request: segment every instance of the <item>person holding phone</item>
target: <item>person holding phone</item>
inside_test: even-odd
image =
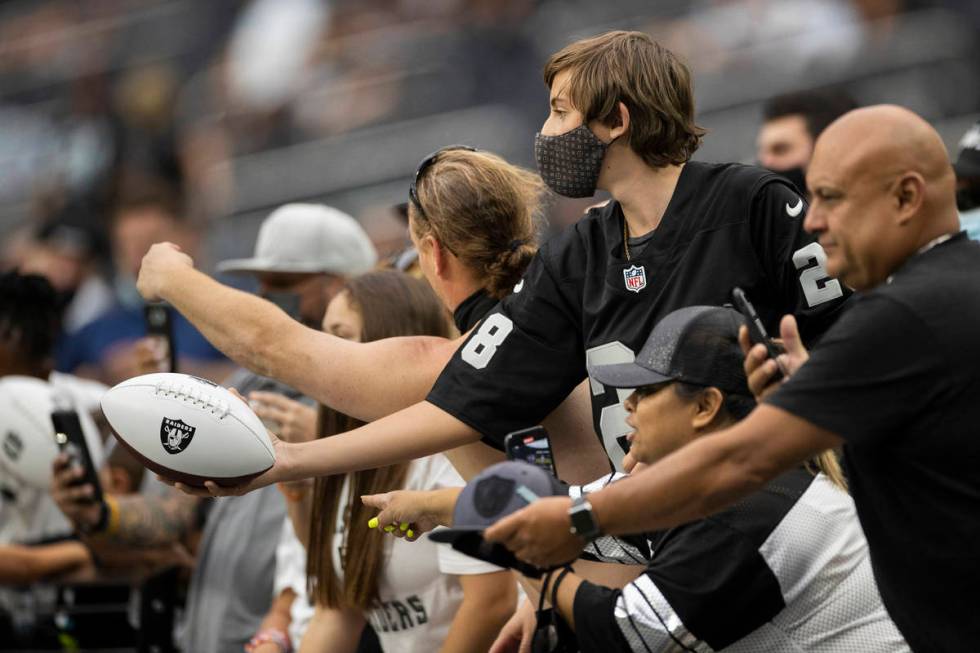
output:
[[[874,580],[866,542],[833,451],[814,457],[812,464],[793,468],[724,512],[669,529],[625,538],[599,537],[599,526],[590,514],[589,493],[617,483],[624,475],[613,475],[573,490],[572,526],[589,544],[585,550],[611,560],[633,561],[638,554],[646,560],[646,572],[620,591],[584,581],[573,573],[551,576],[552,586],[537,588],[556,599],[555,608],[576,634],[580,649],[635,652],[714,650],[752,651],[789,649],[801,651],[852,650],[899,651],[910,650],[882,605]],[[737,423],[756,407],[746,381],[738,333],[745,320],[733,309],[699,306],[674,311],[656,326],[634,363],[593,366],[589,372],[609,386],[635,388],[626,400],[632,455],[639,463],[653,464],[688,444]],[[505,633],[493,651],[502,651],[514,632]]]
[[[45,277],[9,271],[0,274],[0,378],[6,381],[0,385],[0,402],[5,406],[0,413],[0,438],[8,438],[9,420],[13,418],[13,404],[20,404],[24,409],[33,411],[34,424],[39,425],[34,437],[50,440],[53,435],[50,413],[57,397],[64,406],[76,409],[87,448],[96,466],[101,464],[103,435],[97,424],[96,415],[100,410],[98,400],[106,388],[99,383],[52,371],[55,345],[60,323],[60,305],[54,288]],[[0,487],[8,490],[0,494],[0,542],[29,541],[61,536],[71,532],[71,526],[45,490],[13,483],[0,472]]]
[[[717,512],[819,451],[843,445],[849,480],[884,605],[914,651],[961,651],[964,642],[980,641],[980,627],[973,610],[975,589],[980,583],[980,560],[978,556],[980,477],[977,473],[980,380],[974,362],[980,358],[980,246],[960,231],[955,202],[955,177],[941,137],[929,123],[905,108],[885,105],[855,110],[832,124],[819,138],[808,175],[815,203],[806,225],[828,248],[828,270],[859,292],[853,307],[806,356],[793,317],[783,317],[781,328],[790,375],[743,421],[686,447],[635,476],[594,494],[589,500],[602,531],[613,534],[666,528]],[[548,498],[495,524],[500,541],[511,541],[520,558],[544,564],[572,557],[585,543],[567,531],[567,506]],[[764,387],[776,363],[758,364],[761,352],[755,347],[750,360],[754,388]]]
[[[164,547],[184,542],[200,531],[196,564],[189,587],[186,627],[181,631],[183,648],[204,653],[239,653],[257,630],[273,601],[273,585],[276,546],[286,514],[284,496],[274,487],[253,496],[211,504],[170,491],[161,496],[110,497],[104,502],[84,502],[96,491],[91,483],[79,483],[82,473],[63,456],[56,459],[52,495],[73,524],[94,545],[110,549]],[[229,268],[250,271],[263,278],[262,291],[288,293],[294,299],[287,304],[300,307],[296,318],[318,323],[332,294],[340,288],[346,275],[368,270],[377,260],[368,236],[352,217],[329,207],[313,205],[286,205],[268,216],[255,259],[231,262]],[[243,392],[259,389],[302,397],[290,387],[247,370],[240,370],[224,381]]]
[[[585,581],[576,572],[552,574],[547,581],[526,580],[533,589],[558,599],[554,607],[576,634],[581,650],[629,651],[720,650],[864,650],[870,641],[878,652],[910,650],[883,608],[873,577],[867,546],[834,452],[824,452],[805,465],[794,468],[725,512],[670,529],[623,538],[601,536],[588,504],[590,494],[621,481],[628,475],[615,472],[584,486],[567,488],[574,505],[570,524],[586,542],[585,554],[609,562],[645,564],[644,574],[620,590]],[[731,308],[696,306],[672,312],[656,326],[633,363],[593,366],[589,372],[607,386],[635,388],[625,401],[632,458],[650,466],[691,442],[735,424],[754,409],[755,402],[748,388],[738,336],[745,319]],[[439,491],[430,493],[398,492],[386,495],[380,521],[424,519],[450,526],[456,495]],[[494,653],[512,650],[521,641],[520,619],[514,619],[498,638]],[[364,497],[368,504],[381,505],[377,498]]]
[[[146,372],[147,365],[159,365],[159,354],[166,356],[147,335],[147,324],[144,313],[144,303],[134,286],[140,261],[152,243],[162,239],[176,240],[190,250],[196,243],[196,237],[184,219],[178,194],[170,187],[152,182],[135,181],[123,185],[108,215],[112,254],[114,303],[106,312],[76,330],[62,334],[58,342],[56,365],[58,370],[101,381],[111,385]],[[184,318],[174,315],[172,345],[183,371],[207,378],[221,378],[233,369],[225,357],[213,347]]]

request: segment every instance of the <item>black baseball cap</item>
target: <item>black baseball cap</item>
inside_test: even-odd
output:
[[[502,567],[514,569],[527,576],[538,578],[545,570],[518,560],[504,545],[485,541],[482,536],[483,531],[501,519],[531,504],[539,498],[567,494],[559,480],[543,469],[524,462],[509,461],[496,464],[486,469],[470,481],[459,495],[453,513],[453,528],[435,530],[428,535],[431,540],[450,544],[456,550],[467,555]]]
[[[633,388],[673,381],[680,381],[698,385],[714,387],[732,394],[751,396],[743,368],[744,356],[738,342],[738,328],[746,322],[740,313],[729,307],[693,306],[673,311],[657,323],[640,352],[632,363],[589,366],[589,375],[601,384],[616,388]]]
[[[964,134],[959,143],[959,149],[956,161],[953,166],[957,177],[964,178],[980,177],[980,121],[978,121]]]

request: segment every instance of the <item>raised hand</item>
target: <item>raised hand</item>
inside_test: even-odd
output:
[[[283,440],[289,442],[304,442],[316,439],[317,410],[313,407],[291,399],[277,393],[256,391],[249,393],[249,405],[256,414],[265,421],[267,420],[277,425],[276,433]]]
[[[411,541],[440,525],[451,526],[452,512],[462,487],[424,491],[400,490],[374,495],[365,495],[360,498],[365,505],[379,509],[381,512],[369,522],[368,527],[378,528],[396,537],[404,537]]]
[[[74,526],[92,527],[98,522],[101,515],[101,506],[91,500],[94,495],[94,487],[90,484],[76,484],[84,475],[84,470],[81,466],[72,464],[68,454],[60,452],[53,462],[53,471],[50,486],[50,495],[59,508]]]
[[[526,507],[502,519],[484,532],[484,539],[501,543],[514,553],[518,558],[538,567],[546,568],[569,562],[578,557],[586,543],[583,539],[571,533],[568,511],[571,506],[571,499],[567,497],[546,497],[538,500]]]
[[[796,372],[808,359],[809,355],[801,340],[795,318],[791,315],[785,315],[780,322],[780,336],[784,352],[778,356],[778,362],[769,357],[764,345],[751,343],[747,327],[743,326],[739,328],[739,342],[745,356],[744,366],[749,388],[757,400],[762,400],[775,390],[784,379],[774,380],[781,366],[786,378]]]
[[[497,638],[489,649],[489,653],[531,653],[531,643],[536,622],[533,605],[530,600],[525,600],[501,630]]]
[[[221,486],[212,481],[205,481],[204,487],[191,486],[157,475],[160,481],[190,495],[201,497],[213,497],[240,496],[250,492],[278,482],[299,480],[294,478],[290,478],[287,471],[290,467],[291,453],[289,444],[284,442],[271,433],[267,433],[274,450],[275,460],[273,467],[247,482],[236,486]]]
[[[157,301],[162,299],[164,285],[172,276],[175,270],[182,268],[194,268],[193,259],[181,251],[180,247],[172,243],[164,242],[154,244],[143,258],[137,282],[137,287],[140,293],[146,301]]]

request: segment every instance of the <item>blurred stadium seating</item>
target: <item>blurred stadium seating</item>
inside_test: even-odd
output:
[[[532,166],[532,135],[544,117],[546,94],[539,72],[547,55],[574,38],[613,28],[645,30],[686,57],[695,73],[700,123],[710,130],[698,158],[752,161],[762,101],[775,94],[804,88],[843,87],[862,103],[894,102],[906,105],[934,122],[950,146],[980,113],[980,56],[977,41],[980,11],[967,1],[932,2],[849,0],[701,0],[693,2],[480,0],[336,0],[216,0],[204,3],[187,0],[11,1],[0,4],[0,232],[9,247],[18,231],[67,201],[80,201],[104,216],[120,187],[133,177],[162,177],[182,186],[189,215],[200,225],[211,261],[248,252],[261,218],[274,206],[291,200],[323,200],[372,222],[371,216],[404,198],[408,180],[421,156],[450,142],[467,142]],[[553,207],[552,224],[569,221],[583,205],[562,200]]]

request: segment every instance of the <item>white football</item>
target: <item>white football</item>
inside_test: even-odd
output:
[[[55,434],[51,416],[54,406],[51,386],[43,380],[24,376],[6,376],[0,379],[0,475],[11,478],[16,484],[47,490],[50,481],[52,463],[59,450],[54,438]]]
[[[228,486],[244,483],[270,468],[275,460],[273,447],[263,424],[247,405],[224,388],[202,378],[180,373],[154,373],[131,378],[110,389],[101,400],[103,412],[119,441],[148,468],[166,478],[190,485],[201,486],[206,479]]]

